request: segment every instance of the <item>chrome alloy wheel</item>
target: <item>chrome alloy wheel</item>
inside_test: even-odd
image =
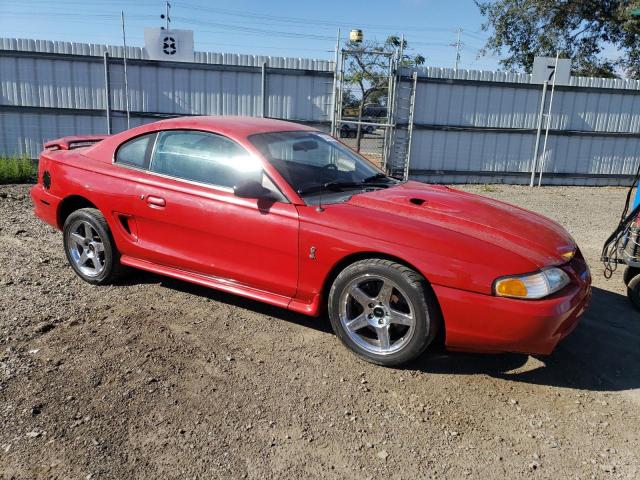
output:
[[[66,246],[72,260],[80,271],[85,275],[91,277],[95,277],[101,274],[105,267],[105,257],[103,240],[97,230],[88,222],[84,220],[78,220],[71,225],[66,241]]]
[[[395,282],[378,275],[364,274],[353,279],[341,293],[339,314],[341,323],[351,340],[359,346],[369,352],[380,355],[387,355],[400,351],[411,339],[414,333],[416,323],[415,310],[408,296]]]

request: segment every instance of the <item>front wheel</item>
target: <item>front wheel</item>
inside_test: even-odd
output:
[[[66,218],[63,229],[64,247],[68,261],[77,275],[86,282],[93,284],[106,284],[111,283],[119,277],[124,269],[119,262],[119,254],[117,250],[107,223],[104,217],[99,210],[92,208],[84,208],[73,212]]]
[[[385,366],[399,366],[416,358],[425,350],[435,337],[440,325],[440,317],[436,299],[424,277],[404,265],[386,259],[366,259],[354,263],[345,268],[336,278],[330,290],[328,302],[330,320],[334,330],[343,343],[359,356],[369,362]]]
[[[632,279],[637,276],[640,275],[640,268],[636,267],[627,266],[623,274],[623,279],[626,286],[628,286]]]
[[[627,291],[628,297],[631,302],[636,308],[636,309],[640,310],[640,273],[633,278],[629,282],[627,287]]]

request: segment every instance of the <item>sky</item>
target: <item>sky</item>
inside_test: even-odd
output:
[[[362,29],[366,39],[383,41],[387,36],[404,34],[412,53],[420,53],[427,58],[427,66],[454,67],[456,30],[462,27],[461,40],[462,44],[460,68],[490,70],[498,69],[498,59],[494,56],[477,57],[489,34],[481,30],[483,18],[473,0],[346,0],[293,1],[289,0],[172,0],[171,5],[171,28],[194,30],[195,50],[204,51],[332,59],[339,27],[344,41],[352,27]],[[128,46],[144,46],[143,27],[158,27],[165,24],[159,15],[165,12],[165,2],[157,0],[26,0],[18,1],[0,0],[0,37],[58,40],[122,45],[120,14],[124,11]]]

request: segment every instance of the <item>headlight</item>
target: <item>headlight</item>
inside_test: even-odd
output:
[[[539,299],[550,295],[560,290],[570,283],[570,277],[562,270],[555,267],[551,267],[534,274],[516,276],[502,277],[496,280],[494,284],[494,294],[498,296],[527,299]]]

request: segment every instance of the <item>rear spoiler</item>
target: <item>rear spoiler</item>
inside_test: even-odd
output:
[[[49,141],[44,143],[44,148],[48,150],[70,150],[76,148],[86,147],[92,145],[101,141],[108,137],[108,135],[81,135],[79,136],[69,136]]]

